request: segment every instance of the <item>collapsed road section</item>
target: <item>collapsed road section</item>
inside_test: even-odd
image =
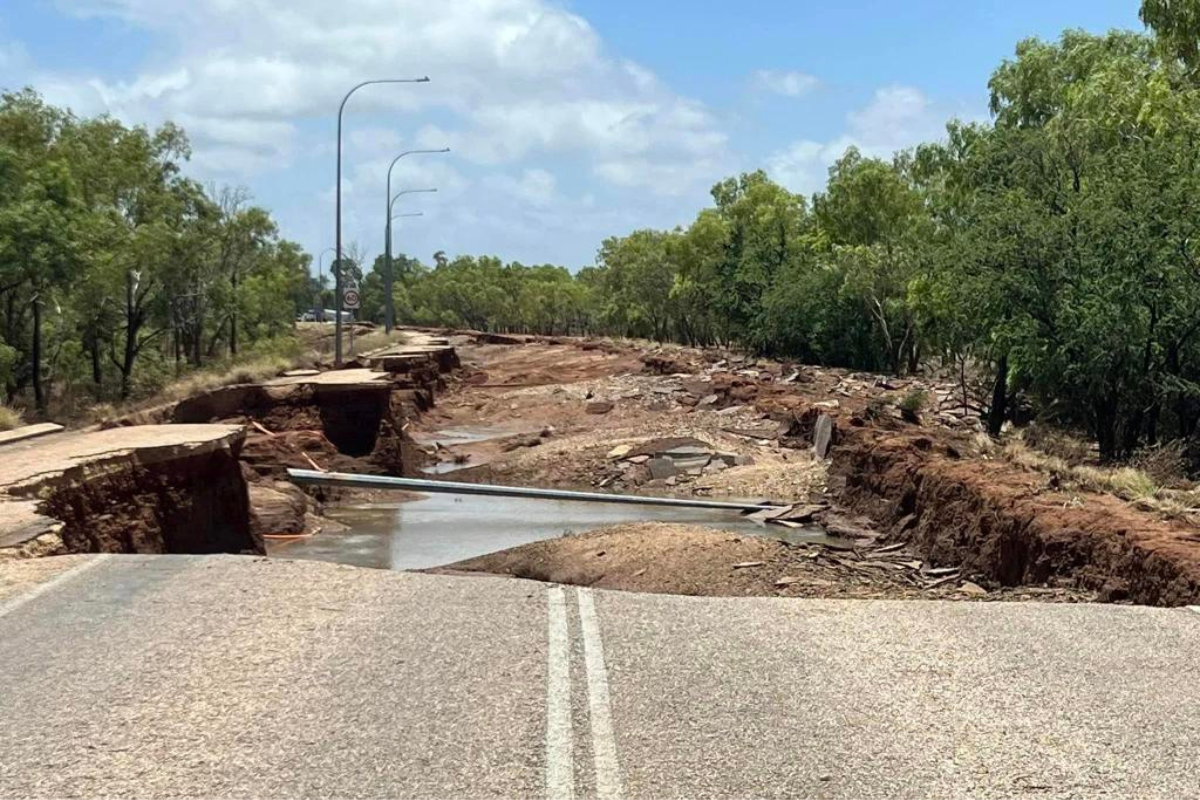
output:
[[[267,381],[224,386],[112,420],[99,429],[61,433],[59,426],[33,426],[0,438],[0,559],[75,552],[156,553],[264,553],[264,536],[301,534],[321,529],[315,500],[284,479],[289,466],[348,470],[396,476],[416,470],[421,456],[405,432],[412,418],[433,405],[435,393],[445,387],[444,375],[458,365],[454,348],[436,337],[414,333],[408,341],[363,357],[363,362],[338,371],[296,370]]]
[[[233,425],[150,425],[100,431],[63,433],[4,445],[0,450],[0,555],[21,556],[75,552],[182,553],[263,552],[262,540],[250,531],[247,490],[237,458],[244,441],[244,429]]]

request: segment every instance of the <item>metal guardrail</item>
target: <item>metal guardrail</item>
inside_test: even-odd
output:
[[[312,470],[288,469],[288,476],[297,484],[339,486],[376,489],[401,489],[426,492],[471,495],[519,497],[528,499],[614,503],[636,505],[715,509],[737,511],[758,511],[768,508],[783,508],[778,506],[745,502],[656,497],[523,487],[517,487],[345,473],[323,472]]]

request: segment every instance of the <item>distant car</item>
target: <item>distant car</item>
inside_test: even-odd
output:
[[[318,321],[317,312],[310,310],[303,313],[297,319],[302,322],[313,322],[317,321],[332,322],[337,318],[334,309],[322,309],[320,313],[321,317]],[[343,321],[353,321],[353,313],[349,311],[341,311]]]

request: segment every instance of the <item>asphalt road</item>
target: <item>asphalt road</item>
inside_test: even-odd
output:
[[[114,556],[0,564],[0,796],[413,797],[1185,797],[1200,792],[1200,612],[1133,607],[919,602],[686,598],[598,592],[501,579],[443,577],[236,557]]]

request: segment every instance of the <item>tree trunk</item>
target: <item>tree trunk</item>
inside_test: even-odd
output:
[[[1101,460],[1106,463],[1114,460],[1117,455],[1117,412],[1116,403],[1110,398],[1096,398],[1093,402],[1093,407],[1095,418],[1096,436]]]
[[[88,336],[87,346],[89,351],[92,375],[92,381],[97,391],[97,398],[103,385],[103,377],[102,372],[98,332],[92,331]]]
[[[126,295],[125,314],[126,318],[124,352],[120,366],[121,378],[120,396],[122,400],[127,400],[131,396],[132,382],[132,372],[136,354],[136,341],[138,330],[137,315],[134,308],[135,294],[134,278],[132,273],[126,273]]]
[[[33,303],[33,321],[31,357],[32,380],[35,399],[35,407],[39,413],[45,412],[46,400],[41,373],[42,361],[41,344],[41,302],[40,293],[35,291]]]
[[[237,272],[235,269],[231,276],[232,299],[231,302],[229,329],[229,351],[231,356],[236,356],[238,352],[237,327],[237,313],[238,277]]]
[[[996,370],[996,376],[987,423],[988,434],[995,439],[1000,435],[1007,413],[1008,398],[1007,387],[1009,367],[1007,352],[998,359]]]

